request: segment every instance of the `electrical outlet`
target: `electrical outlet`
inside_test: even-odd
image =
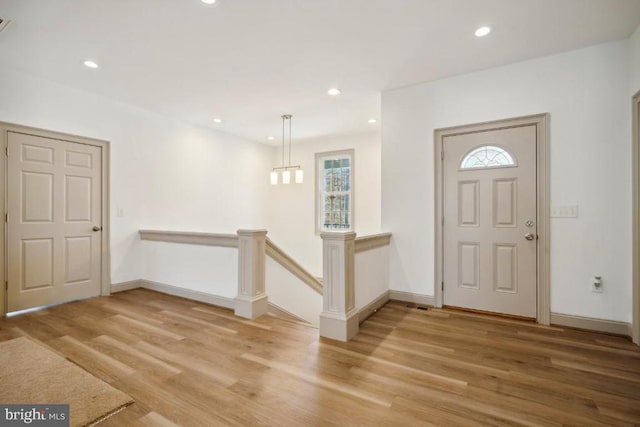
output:
[[[603,284],[601,276],[593,276],[591,284],[592,288],[592,292],[597,293],[603,293]]]
[[[578,205],[565,205],[563,206],[552,206],[551,211],[551,218],[578,218]]]

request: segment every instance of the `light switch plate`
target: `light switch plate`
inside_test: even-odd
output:
[[[551,211],[551,218],[578,218],[578,205],[564,205],[562,206],[552,206]]]

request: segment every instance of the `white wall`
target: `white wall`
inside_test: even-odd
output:
[[[288,312],[305,320],[315,326],[319,326],[319,320],[323,305],[323,296],[318,293],[299,279],[267,255],[265,263],[265,292],[268,297],[268,301],[278,307]]]
[[[368,304],[372,302],[389,290],[389,246],[384,246],[355,254],[354,264],[355,272],[355,299],[356,309],[360,310]]]
[[[238,295],[238,248],[204,246],[152,241],[141,241],[141,247],[143,264],[142,279],[223,297],[234,298]]]
[[[268,181],[264,179],[271,167],[272,149],[218,132],[193,126],[91,94],[12,71],[3,66],[0,70],[0,121],[25,125],[107,140],[111,142],[111,240],[112,284],[142,278],[144,268],[137,230],[143,228],[234,233],[239,228],[265,228]],[[157,281],[180,286],[180,280],[168,280],[156,276]],[[207,269],[199,271],[201,281],[208,277]],[[123,217],[116,216],[118,207],[123,210]]]
[[[640,89],[640,26],[638,26],[633,34],[629,40],[630,63],[631,91],[631,95],[635,95]]]
[[[391,251],[390,282],[392,289],[429,295],[434,295],[434,216],[433,131],[438,128],[548,112],[551,116],[551,205],[578,204],[580,217],[576,219],[551,219],[551,307],[553,312],[624,321],[631,320],[631,201],[629,63],[629,41],[620,41],[383,93],[382,104],[382,224],[384,229],[393,232]],[[600,274],[604,281],[604,294],[591,293],[589,277]]]
[[[300,164],[305,172],[304,183],[300,184],[269,186],[267,193],[270,207],[269,236],[274,242],[310,272],[316,276],[322,276],[322,242],[320,236],[315,234],[314,176],[315,170],[315,153],[349,149],[355,149],[355,230],[358,236],[380,233],[380,187],[381,149],[379,132],[372,133],[309,141],[292,145],[292,164]],[[281,166],[281,148],[273,148],[272,167]],[[268,174],[264,173],[263,180],[268,182]]]

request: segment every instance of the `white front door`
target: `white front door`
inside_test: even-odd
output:
[[[100,147],[58,140],[14,132],[8,132],[7,218],[8,312],[34,307],[65,302],[99,295],[101,288],[101,252],[102,248],[101,183],[102,152]]]
[[[443,207],[444,211],[443,240],[443,300],[446,305],[532,318],[536,317],[537,276],[536,159],[536,126],[531,125],[448,136],[443,138]]]

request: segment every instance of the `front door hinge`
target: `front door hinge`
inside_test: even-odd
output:
[[[444,151],[441,151],[441,160],[444,160]]]
[[[442,280],[441,285],[441,290],[444,291],[444,283]]]
[[[8,291],[8,281],[5,281],[5,291]]]
[[[5,213],[5,222],[8,222],[8,213]]]

